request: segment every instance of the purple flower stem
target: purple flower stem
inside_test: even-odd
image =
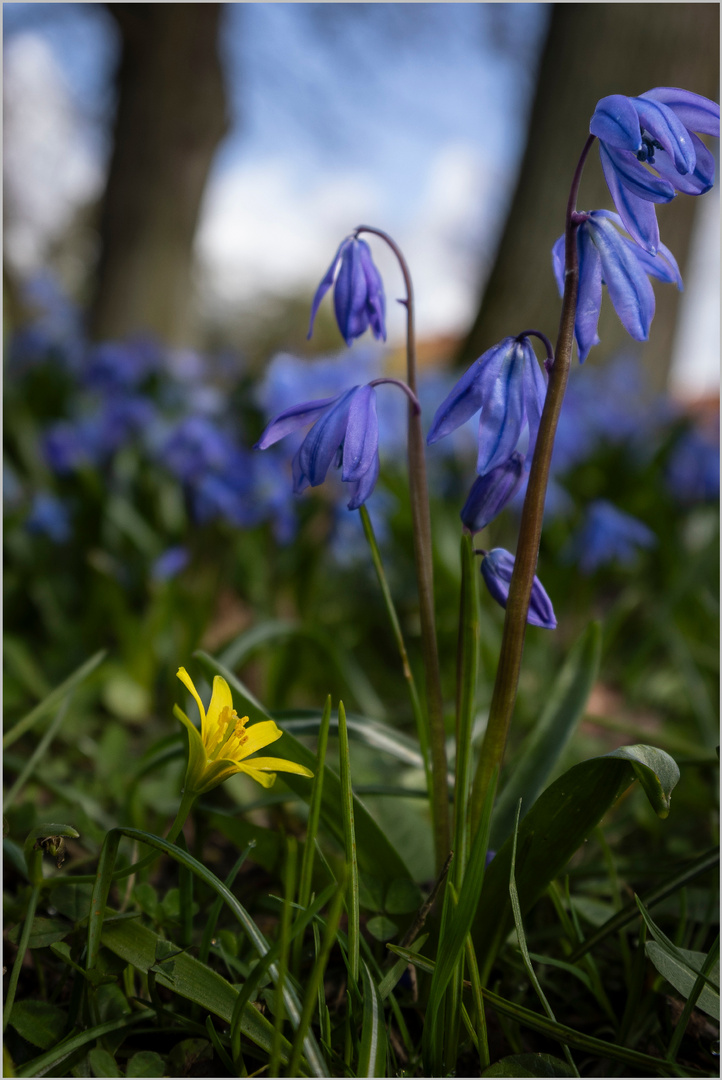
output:
[[[405,393],[409,400],[410,405],[418,416],[421,412],[421,406],[419,400],[406,383],[401,380],[391,377],[380,377],[371,381],[368,385],[372,387],[382,384],[392,384],[397,386]]]
[[[413,526],[414,550],[420,613],[422,648],[425,671],[432,779],[431,806],[434,834],[436,869],[440,870],[450,850],[450,824],[443,702],[435,622],[430,515],[425,460],[425,446],[420,416],[410,399],[408,413],[408,450],[410,498]],[[415,398],[417,391],[413,288],[410,273],[402,252],[390,236],[381,230],[361,224],[355,231],[355,235],[365,232],[376,235],[386,242],[397,258],[405,283],[407,296],[403,302],[407,312],[407,384]]]
[[[497,784],[516,698],[526,630],[526,621],[538,556],[545,500],[554,441],[570,369],[578,289],[579,270],[576,235],[578,223],[575,219],[576,201],[583,168],[595,137],[590,134],[582,151],[572,180],[566,212],[565,233],[565,284],[559,328],[553,363],[548,366],[549,380],[522,513],[514,568],[510,585],[500,653],[489,716],[473,786],[470,809],[472,838],[477,829],[489,787]]]

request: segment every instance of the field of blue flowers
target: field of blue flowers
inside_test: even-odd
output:
[[[5,379],[5,736],[6,1074],[20,1076],[707,1076],[718,1061],[717,743],[719,515],[719,416],[713,402],[693,408],[649,392],[635,351],[594,362],[602,281],[631,338],[645,338],[655,304],[649,274],[669,289],[679,277],[626,153],[649,179],[657,150],[656,202],[679,172],[678,191],[698,195],[710,179],[706,155],[680,162],[649,101],[632,115],[600,104],[592,124],[621,220],[607,211],[570,215],[566,229],[578,254],[579,307],[570,309],[581,365],[574,359],[551,454],[538,565],[534,553],[522,612],[513,555],[539,480],[530,459],[543,455],[545,399],[562,351],[531,330],[492,346],[465,375],[432,365],[404,382],[388,370],[383,285],[359,231],[343,242],[316,295],[311,319],[332,288],[344,348],[312,359],[273,355],[259,376],[234,355],[173,350],[154,340],[89,342],[82,313],[47,275],[28,286],[26,323],[9,327]],[[512,622],[528,623],[511,727],[496,736]],[[411,473],[425,461],[430,545],[414,485],[408,491],[407,432],[419,418],[425,446],[408,441]],[[619,139],[640,118],[658,136],[633,153]],[[569,251],[561,241],[553,256],[562,293]]]

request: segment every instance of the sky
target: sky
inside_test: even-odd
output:
[[[311,292],[325,271],[341,239],[361,222],[386,228],[403,248],[414,278],[419,335],[423,337],[463,334],[475,310],[484,276],[490,268],[523,146],[549,4],[226,4],[220,42],[232,123],[217,155],[206,190],[196,244],[203,305],[217,319],[251,308],[269,294]],[[74,213],[101,194],[109,152],[113,105],[112,75],[120,47],[114,23],[102,4],[4,4],[6,253],[23,274],[38,268]],[[688,277],[675,359],[677,384],[696,391],[719,383],[718,252],[709,237],[718,236],[719,202],[710,194],[697,233],[698,257]],[[390,254],[371,241],[390,296],[402,285]],[[404,319],[389,317],[390,339],[401,334]],[[82,277],[83,265],[68,273],[71,282]]]

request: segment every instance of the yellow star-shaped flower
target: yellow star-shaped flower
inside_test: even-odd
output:
[[[283,733],[273,720],[263,721],[246,728],[248,717],[239,718],[233,706],[231,691],[225,679],[215,675],[211,700],[207,712],[195,687],[185,668],[181,667],[176,674],[197,701],[201,719],[201,732],[176,704],[174,713],[187,729],[189,741],[189,756],[185,782],[185,792],[202,795],[238,771],[246,773],[265,787],[273,786],[278,770],[310,777],[314,775],[307,768],[288,760],[270,757],[259,757],[246,762],[250,755],[281,738]]]

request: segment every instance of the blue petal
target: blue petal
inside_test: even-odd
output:
[[[372,493],[375,487],[379,473],[379,460],[377,452],[368,470],[359,478],[354,492],[348,504],[348,509],[353,510],[358,509],[368,498]]]
[[[674,185],[667,180],[657,177],[642,164],[630,152],[617,150],[600,144],[600,154],[603,166],[607,163],[611,164],[620,182],[634,195],[641,199],[655,203],[666,203],[674,198],[675,190]]]
[[[328,470],[343,442],[351,400],[359,387],[354,387],[339,398],[334,406],[327,410],[310,430],[300,448],[298,458],[299,467],[312,486],[317,486],[324,481]]]
[[[522,482],[525,457],[515,451],[508,460],[484,475],[476,478],[460,515],[463,524],[471,533],[477,533],[488,525],[512,499]]]
[[[603,276],[612,303],[624,327],[635,340],[646,340],[648,335],[655,308],[654,293],[643,266],[637,258],[631,246],[626,243],[606,216],[592,212],[588,224],[592,238],[600,254]]]
[[[690,137],[695,147],[696,155],[696,165],[693,173],[683,176],[677,172],[671,159],[664,152],[660,152],[655,156],[654,169],[665,179],[669,180],[679,192],[695,196],[706,193],[714,185],[715,169],[715,160],[713,155],[696,135],[690,132]]]
[[[293,484],[292,489],[294,493],[299,494],[310,485],[310,481],[303,471],[300,459],[301,447],[296,452],[292,460],[292,468]]]
[[[370,249],[366,242],[359,240],[360,261],[365,275],[367,291],[366,306],[370,325],[375,338],[386,340],[385,315],[385,298],[383,284],[380,274],[373,261]]]
[[[312,305],[307,339],[310,339],[313,329],[314,320],[321,302],[325,294],[332,285],[338,263],[347,245],[351,242],[350,238],[346,238],[341,243],[329,268],[318,287],[314,297]]]
[[[575,320],[575,330],[580,362],[584,362],[591,348],[600,342],[597,331],[602,299],[602,271],[599,253],[594,243],[586,222],[579,226],[577,238],[579,257],[579,280],[577,306]]]
[[[353,397],[349,410],[343,449],[343,462],[342,481],[357,481],[367,472],[378,452],[378,422],[376,406],[376,393],[373,387],[367,385],[360,388]]]
[[[515,341],[513,347],[505,356],[498,375],[484,397],[479,427],[477,472],[482,475],[508,458],[516,446],[525,422],[524,393],[524,383],[525,351],[521,343]]]
[[[489,383],[495,379],[506,355],[513,349],[515,338],[508,337],[482,355],[463,375],[437,410],[430,430],[427,437],[427,444],[431,444],[446,436],[464,423],[481,408],[489,389]]]
[[[623,95],[611,95],[601,99],[598,103],[590,123],[590,133],[596,136],[610,146],[634,152],[638,151],[642,145],[639,117],[630,98]]]
[[[695,151],[686,128],[682,122],[668,106],[650,99],[640,97],[633,99],[643,127],[658,141],[674,161],[677,171],[682,174],[695,171]]]
[[[308,402],[294,406],[278,414],[268,425],[260,438],[254,445],[254,449],[265,449],[295,430],[317,419],[321,413],[337,400],[340,395]]]
[[[367,329],[369,322],[366,306],[367,290],[366,278],[360,258],[360,241],[354,239],[344,251],[341,260],[341,264],[334,291],[334,306],[338,325],[341,333],[348,346]]]
[[[505,549],[494,549],[482,560],[481,573],[491,595],[502,607],[506,608],[510,583],[515,561],[514,557]],[[551,602],[538,577],[534,576],[527,619],[528,624],[548,629],[555,629],[557,623]]]
[[[615,205],[622,219],[625,228],[640,246],[654,255],[659,244],[659,231],[654,206],[651,202],[638,198],[621,182],[609,153],[600,143],[600,156],[605,177]]]
[[[544,373],[539,365],[530,342],[526,338],[524,344],[526,353],[523,377],[524,389],[524,407],[529,429],[529,438],[527,455],[530,460],[535,448],[541,416],[545,401],[547,389],[547,380]]]
[[[565,234],[562,234],[554,244],[552,250],[552,260],[553,270],[560,294],[563,297],[565,280]]]
[[[664,244],[660,243],[658,251],[656,256],[651,256],[632,241],[624,239],[627,244],[631,249],[634,255],[644,268],[646,273],[664,282],[676,284],[679,290],[683,291],[683,284],[681,276],[676,260],[671,252]]]
[[[683,89],[667,87],[658,87],[642,94],[641,97],[665,104],[672,109],[683,124],[690,131],[713,135],[719,138],[720,132],[720,105],[705,97]]]

